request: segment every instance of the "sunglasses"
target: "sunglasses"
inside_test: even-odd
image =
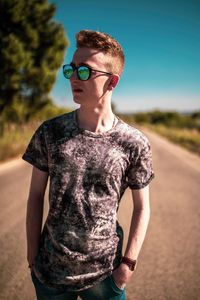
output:
[[[102,71],[94,69],[90,67],[83,65],[76,67],[72,62],[71,64],[67,64],[63,65],[63,74],[66,79],[70,79],[72,76],[75,70],[76,70],[78,79],[84,81],[89,80],[89,79],[91,76],[92,71],[98,72],[109,75],[113,75],[113,73],[107,72]]]

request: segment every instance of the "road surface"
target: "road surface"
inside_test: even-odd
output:
[[[200,299],[200,231],[199,227],[200,213],[200,158],[174,145],[152,133],[147,132],[153,149],[154,167],[156,176],[151,185],[151,219],[146,238],[140,255],[137,269],[127,287],[127,300],[193,300]],[[0,255],[0,300],[35,300],[34,291],[30,279],[26,261],[25,226],[25,218],[26,202],[30,180],[31,169],[28,164],[20,160],[15,161],[0,166]],[[132,207],[131,194],[128,190],[122,200],[119,215],[119,219],[125,230],[126,239],[128,230]]]

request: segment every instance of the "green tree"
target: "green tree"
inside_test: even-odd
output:
[[[61,65],[64,58],[64,54],[68,43],[63,26],[52,19],[56,9],[55,5],[48,3],[48,0],[0,0],[0,17],[1,21],[0,34],[0,111],[2,112],[8,107],[12,105],[14,101],[20,101],[33,110],[37,110],[43,107],[48,101],[48,95],[56,79],[56,74],[58,69]]]

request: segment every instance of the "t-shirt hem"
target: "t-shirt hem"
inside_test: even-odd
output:
[[[113,271],[111,270],[109,270],[102,274],[98,279],[91,283],[88,283],[84,282],[83,286],[75,287],[74,285],[70,285],[65,283],[64,280],[59,280],[55,282],[51,282],[47,280],[41,275],[40,270],[39,270],[37,265],[35,266],[34,267],[34,271],[33,269],[34,274],[40,282],[50,288],[62,288],[64,287],[67,291],[72,292],[80,292],[92,287],[98,284],[104,280],[111,275]]]
[[[153,174],[155,173],[151,174],[150,178],[144,183],[138,184],[132,184],[134,185],[130,184],[128,185],[130,189],[134,189],[137,190],[141,189],[145,187],[155,178],[155,174]]]

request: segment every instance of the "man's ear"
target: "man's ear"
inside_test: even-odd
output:
[[[113,90],[117,85],[119,81],[120,77],[118,74],[115,74],[111,75],[111,78],[108,86],[108,90]]]

